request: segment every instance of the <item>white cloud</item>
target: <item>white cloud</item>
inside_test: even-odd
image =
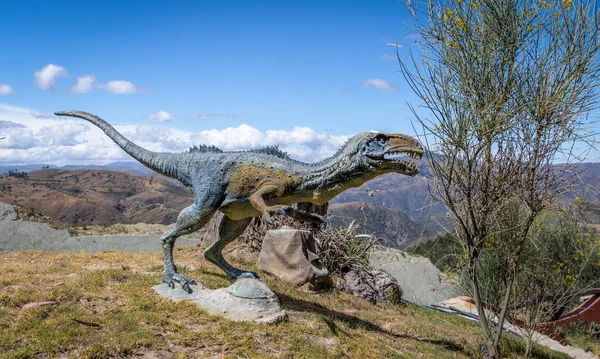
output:
[[[382,54],[381,57],[382,59],[387,60],[392,60],[397,59],[397,57],[393,55],[389,54]]]
[[[146,120],[149,122],[171,122],[176,120],[175,116],[165,111],[158,111],[158,112],[154,114],[150,114],[146,116]]]
[[[225,150],[236,150],[254,148],[258,148],[264,146],[264,141],[265,135],[257,129],[247,124],[242,124],[237,127],[230,127],[223,129],[214,129],[201,131],[192,135],[191,138],[193,144],[202,144],[213,145]]]
[[[228,113],[209,113],[203,114],[197,113],[193,113],[192,116],[198,119],[202,120],[206,120],[210,118],[237,118],[240,116],[232,114]]]
[[[0,121],[0,131],[1,129],[16,128],[24,128],[27,127],[21,124],[9,121],[1,120]]]
[[[87,93],[91,92],[93,87],[93,83],[95,82],[95,77],[92,75],[86,75],[82,76],[78,76],[78,79],[77,84],[72,87],[71,90],[74,93]]]
[[[10,85],[6,84],[0,84],[0,95],[9,95],[14,93],[14,91],[12,87]]]
[[[0,142],[0,164],[50,164],[57,165],[91,163],[101,164],[132,159],[109,139],[100,129],[83,120],[45,114],[30,109],[0,104],[0,134],[7,137]],[[297,127],[290,130],[273,130],[261,131],[247,124],[242,124],[236,127],[205,130],[197,132],[186,131],[173,128],[158,128],[147,125],[115,125],[114,127],[125,136],[137,144],[152,151],[165,152],[182,152],[194,145],[204,144],[217,146],[224,150],[237,150],[259,148],[268,145],[277,145],[296,159],[308,162],[315,162],[333,154],[347,140],[348,136],[334,136],[323,133],[319,133],[308,127]]]
[[[99,87],[108,91],[112,92],[116,94],[131,94],[135,93],[140,92],[140,89],[138,88],[132,83],[128,81],[118,80],[114,80],[107,83],[99,86]]]
[[[273,145],[281,143],[292,144],[301,144],[313,148],[320,147],[321,143],[328,135],[320,135],[312,129],[307,127],[294,127],[293,131],[281,130],[267,130],[267,145]]]
[[[390,84],[383,80],[379,79],[368,79],[363,82],[363,87],[372,88],[382,91],[391,92],[395,91],[398,89],[396,87]]]
[[[64,67],[57,65],[52,64],[48,64],[39,71],[36,71],[34,75],[37,85],[40,89],[45,90],[56,89],[55,85],[54,80],[59,77],[67,76],[67,71]]]

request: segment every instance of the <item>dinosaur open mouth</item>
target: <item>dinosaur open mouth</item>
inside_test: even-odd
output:
[[[417,151],[411,148],[394,147],[389,149],[385,152],[384,156],[386,159],[395,157],[408,155],[412,158],[420,160],[421,158],[422,160],[423,150]]]
[[[398,154],[385,154],[382,159],[383,160],[389,162],[402,164],[409,168],[415,172],[418,172],[418,169],[416,165],[412,162],[401,159],[401,157],[404,157],[404,155]]]
[[[411,161],[405,160],[406,156],[416,159],[422,159],[422,151],[416,151],[411,148],[396,148],[398,147],[387,150],[383,155],[378,156],[374,159],[388,162],[401,164],[411,169],[413,172],[418,173],[419,171],[417,166]]]

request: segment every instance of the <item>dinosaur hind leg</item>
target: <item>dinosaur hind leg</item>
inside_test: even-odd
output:
[[[244,271],[233,266],[226,261],[222,255],[222,251],[226,245],[236,239],[240,235],[242,234],[252,219],[253,218],[247,218],[240,220],[233,220],[223,214],[220,220],[215,238],[209,247],[205,250],[204,255],[206,259],[220,268],[227,274],[228,278],[232,282],[244,273],[248,273],[259,279],[258,275],[253,272]]]
[[[176,239],[181,236],[194,232],[202,227],[208,222],[215,211],[213,210],[200,210],[196,204],[192,204],[181,211],[177,219],[175,226],[167,232],[161,236],[164,258],[163,282],[168,284],[172,289],[177,281],[188,293],[191,293],[190,284],[197,284],[194,280],[186,276],[179,274],[173,260],[173,250]]]

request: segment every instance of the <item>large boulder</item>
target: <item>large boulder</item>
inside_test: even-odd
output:
[[[283,227],[279,229],[267,231],[263,241],[258,263],[259,270],[272,275],[295,286],[302,286],[309,290],[315,290],[330,285],[331,281],[328,270],[321,262],[319,257],[316,253],[316,247],[314,238],[311,232],[306,230],[300,230],[287,227]]]
[[[450,292],[451,289],[449,285],[441,281],[439,271],[427,258],[410,255],[404,251],[380,246],[376,246],[370,251],[369,264],[375,269],[382,270],[388,273],[394,277],[402,289],[403,293],[403,299],[421,305],[437,304],[448,299],[452,296]]]

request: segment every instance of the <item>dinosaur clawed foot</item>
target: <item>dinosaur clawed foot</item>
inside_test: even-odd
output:
[[[167,284],[171,289],[175,289],[175,282],[179,283],[184,291],[185,291],[189,294],[193,293],[192,292],[191,285],[197,285],[198,283],[193,279],[178,273],[174,273],[170,275],[166,274],[163,277],[163,283],[167,283]]]
[[[233,283],[234,282],[238,279],[241,278],[248,278],[255,279],[261,281],[263,281],[262,280],[258,274],[254,272],[250,271],[244,271],[237,269],[236,269],[229,273],[228,272],[228,277],[229,281]]]

